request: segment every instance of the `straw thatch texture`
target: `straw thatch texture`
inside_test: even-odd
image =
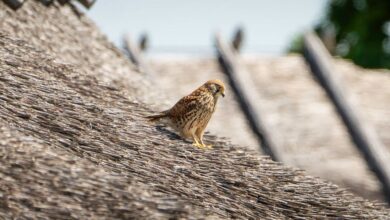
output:
[[[164,128],[157,128],[146,123],[142,116],[152,113],[141,103],[130,101],[113,88],[102,85],[92,77],[79,74],[78,70],[51,58],[45,52],[6,36],[0,34],[0,124],[10,127],[12,132],[2,130],[0,173],[2,188],[0,210],[6,210],[4,217],[25,216],[29,217],[68,218],[83,218],[98,216],[123,217],[130,213],[133,217],[157,218],[172,215],[212,216],[224,219],[228,217],[249,218],[307,218],[330,217],[361,218],[389,218],[389,212],[380,206],[351,195],[333,185],[306,175],[302,172],[281,166],[248,150],[230,145],[212,136],[207,136],[206,140],[214,143],[216,149],[209,151],[202,151],[181,140]]]
[[[48,147],[43,141],[36,139],[2,127],[0,131],[0,175],[1,179],[0,190],[0,219],[24,218],[31,219],[79,219],[83,218],[98,219],[144,219],[189,218],[193,215],[200,217],[205,217],[204,212],[185,201],[180,200],[177,196],[167,196],[152,189],[146,185],[138,183],[113,172],[108,172],[89,161],[76,156],[62,149]]]
[[[271,134],[283,153],[284,163],[304,169],[311,174],[331,181],[349,189],[357,194],[373,200],[382,200],[382,193],[380,184],[368,169],[363,159],[350,140],[348,134],[325,93],[312,77],[303,59],[297,56],[290,56],[278,58],[256,57],[242,57],[239,64],[246,70],[239,74],[248,74],[257,87],[251,89],[259,94],[261,98],[257,104],[261,110],[260,114],[270,128]],[[162,86],[163,91],[168,95],[170,104],[206,79],[211,78],[226,78],[219,68],[216,60],[191,58],[187,59],[164,59],[158,58],[150,61],[156,83]],[[229,96],[221,101],[215,117],[211,122],[209,129],[212,133],[229,137],[233,142],[243,146],[249,146],[253,149],[258,149],[258,144],[252,135],[232,94],[228,91]],[[390,102],[383,102],[390,98],[386,84],[386,74],[364,75],[372,80],[361,79],[352,66],[348,66],[345,61],[338,61],[340,65],[345,66],[345,74],[354,79],[349,81],[352,87],[360,88],[360,93],[367,96],[366,100],[370,102],[366,107],[371,106],[372,116],[376,116],[376,121],[380,126],[383,135],[390,134],[386,117],[386,107]],[[380,94],[367,87],[369,83],[379,85]],[[368,99],[369,95],[377,98]]]
[[[96,77],[104,83],[115,86],[125,88],[124,92],[127,92],[129,97],[134,99],[140,97],[147,102],[153,102],[157,93],[152,89],[149,81],[141,74],[135,71],[136,68],[131,64],[113,44],[108,41],[106,36],[102,34],[93,22],[83,14],[77,14],[74,9],[67,4],[62,6],[56,1],[48,7],[35,0],[26,1],[20,9],[13,11],[0,0],[0,30],[12,36],[28,40],[29,43],[37,48],[45,50],[60,61],[71,65],[77,67],[81,74],[92,75]]]
[[[380,184],[369,170],[364,160],[351,141],[346,129],[325,92],[312,76],[302,57],[296,56],[288,56],[279,58],[261,59],[255,58],[242,61],[257,86],[256,90],[262,99],[259,103],[264,114],[266,123],[270,126],[277,144],[289,157],[287,163],[304,169],[312,174],[346,187],[358,194],[370,199],[382,199],[381,194]]]
[[[347,91],[353,100],[355,105],[359,107],[359,111],[363,118],[371,124],[375,130],[383,144],[390,150],[390,70],[369,70],[360,68],[350,62],[343,62],[339,61],[335,63],[340,76],[340,78]]]

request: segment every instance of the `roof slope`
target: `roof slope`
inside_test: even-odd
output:
[[[74,9],[67,4],[62,5],[55,1],[48,7],[38,1],[26,1],[20,9],[13,11],[0,0],[0,30],[10,36],[25,39],[36,48],[44,50],[61,62],[69,64],[78,68],[80,74],[87,75],[92,75],[98,78],[102,83],[106,83],[118,87],[125,88],[128,96],[134,99],[141,96],[143,101],[153,102],[157,92],[151,88],[151,83],[141,74],[136,71],[134,66],[129,61],[107,38],[85,14],[81,14],[75,13]]]
[[[329,99],[325,93],[312,76],[302,57],[294,55],[279,57],[249,56],[243,55],[240,59],[241,75],[247,74],[246,78],[250,78],[256,86],[250,89],[261,98],[256,104],[261,111],[260,115],[266,125],[270,127],[270,133],[278,147],[286,164],[306,170],[309,174],[328,180],[361,196],[374,200],[384,200],[382,195],[381,184],[368,168],[365,161],[350,140],[348,133]],[[217,60],[208,58],[192,58],[188,59],[174,58],[155,58],[149,62],[153,70],[153,77],[167,95],[169,104],[174,103],[180,96],[184,95],[208,78],[221,78],[228,82],[225,75],[219,68]],[[358,90],[359,94],[365,95],[366,105],[369,109],[373,119],[382,126],[378,129],[384,136],[390,133],[389,123],[386,117],[386,106],[390,107],[390,99],[387,103],[385,100],[390,98],[385,88],[386,84],[386,77],[390,79],[386,73],[357,73],[356,67],[348,65],[346,61],[338,60],[337,68],[345,67],[339,73],[346,74],[348,85]],[[230,88],[226,98],[221,100],[216,112],[208,128],[212,133],[228,137],[236,144],[243,146],[247,145],[252,149],[258,149],[258,144],[252,134]],[[374,84],[381,89],[377,92],[367,86]]]
[[[341,62],[339,59],[337,63],[337,69],[341,76],[340,77],[348,92],[353,94],[352,98],[356,105],[360,107],[360,111],[365,120],[369,121],[385,146],[390,150],[390,76],[390,70],[372,70],[360,68],[351,62]]]
[[[214,150],[204,151],[195,148],[164,128],[151,126],[142,117],[151,113],[142,103],[130,101],[115,88],[102,85],[97,79],[79,73],[78,69],[62,63],[44,52],[22,41],[0,34],[0,123],[11,129],[1,130],[0,135],[5,138],[1,143],[1,186],[7,188],[2,190],[0,208],[6,217],[23,216],[27,217],[70,218],[73,212],[79,218],[85,218],[96,213],[103,216],[122,217],[131,212],[133,216],[158,217],[177,214],[186,215],[192,214],[201,216],[253,218],[290,218],[340,217],[373,218],[389,217],[389,211],[378,205],[351,195],[334,185],[306,175],[302,172],[282,166],[249,150],[234,146],[212,136],[207,136],[206,141],[214,143]],[[169,209],[169,197],[179,203],[172,202],[173,209]],[[58,211],[59,205],[70,209]],[[117,206],[106,205],[118,202]],[[141,199],[144,194],[146,202]],[[129,188],[123,188],[129,183]],[[153,198],[151,203],[147,198]]]
[[[313,77],[303,58],[299,56],[282,57],[265,59],[256,58],[243,60],[243,64],[248,71],[242,74],[249,74],[249,78],[253,80],[257,86],[254,92],[258,92],[261,99],[259,103],[264,116],[264,120],[273,132],[277,146],[281,147],[280,152],[286,152],[287,164],[305,169],[311,174],[331,181],[339,185],[346,187],[355,193],[370,199],[382,199],[381,185],[366,164],[367,163],[351,141],[347,130],[331,102],[325,92]],[[339,64],[344,63],[340,60]],[[375,90],[370,93],[374,94]]]
[[[1,219],[11,219],[17,217],[46,219],[78,219],[82,218],[99,219],[115,218],[148,219],[175,218],[183,217],[190,218],[192,214],[201,217],[205,217],[204,212],[185,201],[179,200],[176,195],[168,197],[164,194],[151,189],[147,185],[138,183],[115,173],[106,171],[90,161],[78,157],[64,150],[50,147],[42,141],[2,127],[0,131],[0,157],[4,159],[0,160],[0,176],[2,180],[0,186],[1,195],[0,214]]]

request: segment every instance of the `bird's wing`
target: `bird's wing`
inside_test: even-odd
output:
[[[195,111],[196,111],[197,106],[201,103],[199,103],[199,98],[198,96],[188,95],[179,100],[169,111],[169,114],[172,116],[185,115],[190,114]]]

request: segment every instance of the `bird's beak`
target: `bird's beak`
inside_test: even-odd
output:
[[[222,97],[225,97],[225,92],[221,92]]]

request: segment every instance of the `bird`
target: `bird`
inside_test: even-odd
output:
[[[209,121],[216,109],[217,102],[220,96],[225,97],[225,88],[224,84],[221,80],[215,79],[213,80],[209,80],[188,95],[180,99],[174,106],[167,110],[161,112],[157,114],[145,117],[151,122],[162,122],[171,127],[179,133],[181,137],[192,139],[193,145],[201,149],[212,148],[212,145],[206,145],[203,141],[203,137],[205,129]]]

